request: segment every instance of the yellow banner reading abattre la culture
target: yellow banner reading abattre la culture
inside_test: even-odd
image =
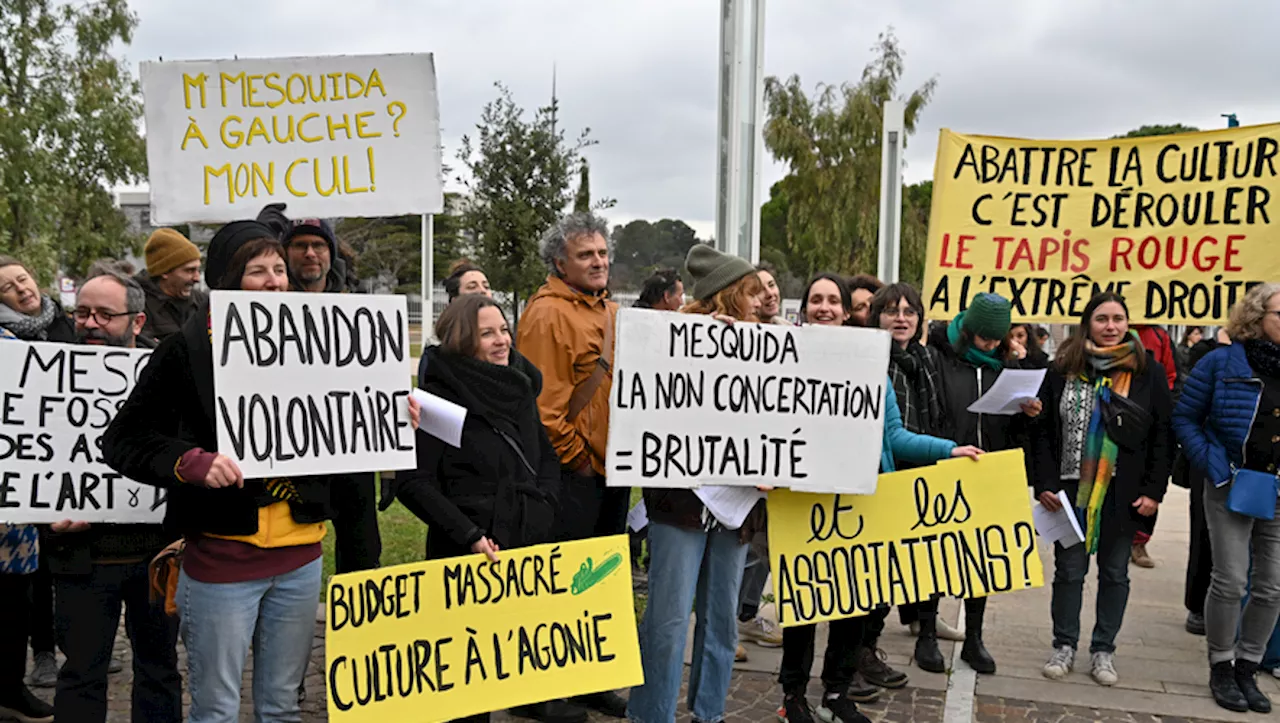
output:
[[[965,308],[976,292],[991,291],[1012,300],[1017,321],[1075,322],[1094,293],[1110,290],[1125,296],[1133,323],[1218,323],[1226,320],[1231,306],[1254,284],[1280,280],[1280,249],[1275,240],[1272,221],[1280,222],[1280,125],[1271,124],[1198,133],[1089,141],[1046,141],[959,134],[941,130],[936,161],[923,296],[929,318],[949,319]]]
[[[514,706],[637,685],[643,683],[626,535],[500,551],[496,563],[479,554],[334,576],[328,586],[325,647],[329,719],[336,722],[444,721]]]
[[[1032,517],[1022,450],[983,454],[977,462],[966,459],[949,460],[927,467],[881,475],[873,495],[812,494],[773,489],[768,496],[768,529],[777,614],[783,627],[865,615],[880,606],[913,603],[936,596],[977,597],[1043,586],[1043,574]]]

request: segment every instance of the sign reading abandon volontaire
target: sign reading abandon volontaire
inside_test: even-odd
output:
[[[415,438],[408,411],[408,338],[406,297],[272,292],[215,291],[211,297],[211,324],[219,452],[235,458],[247,478],[405,469],[416,467]]]

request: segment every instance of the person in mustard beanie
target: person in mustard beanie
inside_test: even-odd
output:
[[[170,228],[159,228],[149,237],[144,250],[146,268],[134,277],[146,294],[146,321],[142,334],[158,341],[178,331],[187,320],[205,300],[205,295],[196,288],[201,278],[201,253],[198,247],[177,230]]]

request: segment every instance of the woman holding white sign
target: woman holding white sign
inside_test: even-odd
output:
[[[397,499],[428,526],[426,546],[427,560],[483,553],[496,563],[498,552],[553,541],[555,521],[555,495],[560,485],[560,464],[539,417],[536,401],[542,387],[542,375],[513,349],[511,333],[500,307],[488,295],[473,293],[455,298],[440,316],[434,331],[441,344],[427,348],[422,389],[466,408],[461,447],[455,447],[420,430],[417,443],[418,468],[397,478]],[[528,713],[541,720],[585,720],[586,712],[564,701],[551,701]],[[472,722],[489,721],[488,712],[465,718]]]
[[[181,633],[188,655],[187,683],[191,699],[189,723],[229,723],[239,719],[241,679],[250,646],[255,652],[253,684],[255,719],[262,722],[299,719],[298,681],[302,680],[311,651],[321,580],[321,541],[333,512],[334,481],[324,476],[289,479],[245,479],[234,459],[214,451],[217,447],[210,318],[207,307],[156,349],[130,397],[102,438],[106,463],[127,477],[169,490],[164,526],[186,538],[177,595]],[[208,249],[207,276],[218,290],[285,291],[288,287],[285,252],[268,228],[254,221],[229,223],[216,233]],[[418,409],[411,403],[411,416],[416,427]]]
[[[886,687],[903,687],[907,681],[907,675],[893,669],[884,662],[868,631],[868,616],[831,620],[821,679],[824,690],[817,713],[822,720],[844,723],[860,723],[869,720],[858,711],[857,702],[868,702],[878,697],[878,690],[867,682],[869,677],[884,683]],[[947,458],[964,456],[976,458],[981,451],[974,447],[960,446],[949,440],[910,432],[904,428],[893,383],[887,383],[882,452],[880,468],[881,473],[894,471],[899,460],[928,464]],[[784,693],[784,702],[777,715],[786,723],[813,723],[813,713],[805,697],[815,646],[815,624],[783,628],[783,656],[779,677]],[[854,307],[851,291],[845,281],[835,274],[820,273],[811,280],[801,301],[801,316],[805,324],[842,327],[852,318]]]
[[[1147,355],[1136,335],[1129,330],[1129,311],[1122,296],[1107,291],[1094,296],[1085,308],[1075,333],[1062,345],[1039,393],[1044,403],[1044,416],[1030,427],[1030,465],[1035,491],[1041,504],[1050,511],[1062,509],[1062,494],[1082,521],[1085,541],[1067,548],[1055,542],[1055,570],[1052,588],[1053,653],[1041,672],[1050,679],[1061,679],[1073,670],[1079,638],[1083,588],[1090,557],[1096,556],[1098,583],[1095,624],[1090,645],[1090,672],[1096,683],[1109,687],[1119,681],[1114,662],[1115,640],[1123,622],[1129,591],[1128,569],[1132,539],[1139,518],[1154,515],[1166,490],[1174,448],[1171,430],[1172,399],[1162,366]]]
[[[687,703],[695,721],[722,721],[737,644],[737,601],[749,540],[762,523],[757,508],[738,529],[729,529],[712,516],[692,489],[648,489],[643,492],[650,521],[648,534],[650,557],[648,605],[639,630],[645,685],[633,689],[627,711],[628,718],[639,723],[664,723],[675,720],[691,608],[696,618]],[[741,258],[723,254],[704,244],[696,244],[688,253],[686,267],[694,299],[682,312],[710,315],[725,322],[756,321],[765,290],[752,264]]]

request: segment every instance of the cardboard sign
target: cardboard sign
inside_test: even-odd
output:
[[[432,54],[400,54],[142,63],[141,76],[144,94],[149,180],[153,223],[224,222],[253,217],[268,203],[286,202],[289,217],[370,217],[440,212],[443,205],[438,101]]]
[[[1043,578],[1021,450],[985,454],[976,462],[966,459],[948,460],[929,467],[882,475],[874,496],[799,494],[784,490],[771,491],[767,503],[771,561],[779,623],[785,627],[864,615],[882,605],[903,605],[941,595],[968,598],[1043,586]]]
[[[329,721],[345,723],[400,721],[444,721],[515,706],[637,685],[643,682],[628,558],[629,540],[623,535],[500,551],[496,564],[479,554],[334,576],[329,582],[325,639]]]
[[[619,311],[606,462],[609,486],[694,487],[705,484],[771,486],[818,492],[870,493],[875,489],[881,450],[890,336],[881,330],[767,325],[742,322],[728,325],[709,316],[626,309]]]
[[[0,341],[0,374],[9,382],[0,394],[0,523],[50,523],[67,519],[94,522],[160,523],[164,518],[166,492],[162,489],[133,482],[103,464],[100,437],[128,398],[150,356],[151,351],[100,346]]]
[[[1230,308],[1255,284],[1280,278],[1280,259],[1270,234],[1273,221],[1280,221],[1280,124],[1187,134],[1106,140],[1050,141],[941,133],[935,169],[923,298],[930,319],[951,319],[981,290],[997,293],[1013,301],[1015,318],[1023,321],[1076,323],[1091,297],[1101,291],[1113,291],[1126,297],[1132,323],[1169,324],[1225,323]]]
[[[246,478],[258,478],[406,469],[416,467],[415,434],[408,411],[408,368],[409,340],[406,299],[402,296],[385,296],[267,292],[216,291],[211,294],[211,326],[219,451],[237,460]]]

